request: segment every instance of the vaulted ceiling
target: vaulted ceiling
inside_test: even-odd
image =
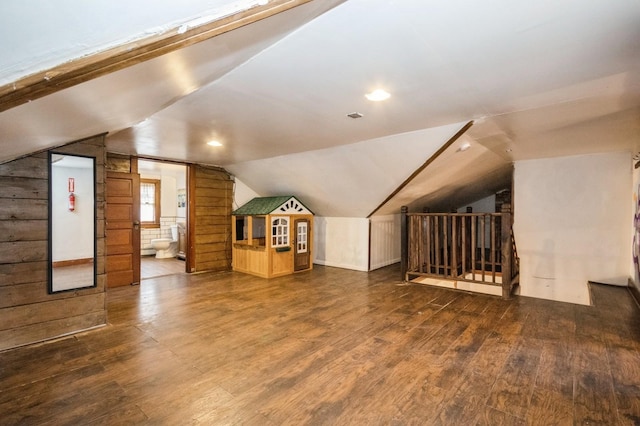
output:
[[[512,161],[611,151],[636,152],[640,147],[640,2],[633,0],[562,0],[554,2],[379,0],[188,0],[177,2],[138,1],[126,5],[108,0],[45,2],[37,10],[28,2],[9,0],[0,3],[0,91],[0,105],[14,95],[0,114],[0,162],[98,133],[108,132],[107,145],[110,151],[223,166],[261,195],[295,194],[320,215],[365,217],[371,213],[393,213],[404,203],[416,208],[454,198],[461,204],[508,184]],[[169,34],[181,35],[214,25],[217,35],[118,65],[99,73],[88,73],[64,87],[56,81],[80,61],[129,52],[152,39],[167,44]],[[387,90],[392,96],[384,102],[370,102],[363,96],[377,87]],[[425,162],[429,165],[382,206],[382,202]],[[214,138],[223,144],[215,149],[205,144]],[[355,111],[363,116],[355,119],[346,116]],[[35,91],[45,85],[44,96]]]

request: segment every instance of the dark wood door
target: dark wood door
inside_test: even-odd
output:
[[[140,226],[139,222],[140,182],[139,174],[108,172],[106,183],[106,262],[107,288],[140,283]]]
[[[310,268],[309,232],[309,220],[305,219],[296,219],[294,224],[296,235],[295,241],[294,262],[294,271],[304,270]]]

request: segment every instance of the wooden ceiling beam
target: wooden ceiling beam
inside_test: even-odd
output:
[[[272,16],[309,2],[313,0],[272,0],[264,6],[259,6],[191,28],[183,32],[177,27],[168,31],[80,58],[28,76],[0,87],[0,112],[4,111],[73,86],[195,44],[227,32]]]

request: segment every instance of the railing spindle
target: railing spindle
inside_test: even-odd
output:
[[[467,229],[466,224],[468,220],[468,216],[463,216],[461,223],[461,245],[462,249],[461,253],[462,259],[461,258],[462,264],[461,273],[463,277],[465,277],[467,268],[467,237]]]
[[[440,216],[434,216],[433,219],[434,222],[433,227],[434,236],[436,244],[436,258],[435,267],[436,265],[435,272],[436,274],[440,275]]]
[[[451,216],[451,227],[452,231],[451,242],[451,248],[452,252],[451,255],[452,259],[451,266],[451,276],[456,278],[458,274],[457,271],[458,243],[457,220],[457,216]]]
[[[476,281],[476,265],[477,243],[477,224],[478,216],[471,217],[471,246],[472,250],[471,253],[472,261],[471,259],[472,267],[471,265],[472,273],[472,279]]]
[[[443,226],[442,224],[443,232],[443,262],[444,274],[446,278],[448,276],[449,260],[450,256],[449,255],[450,244],[449,243],[449,227],[448,216],[442,214]]]
[[[485,268],[486,270],[485,261],[486,236],[486,215],[480,216],[481,230],[481,271],[482,281],[485,281]]]
[[[408,231],[407,220],[408,206],[402,206],[401,209],[401,280],[406,282],[407,278],[408,256]]]
[[[491,214],[490,219],[490,251],[491,272],[492,278],[492,283],[496,283],[496,258],[495,254],[496,246],[496,216]]]
[[[502,241],[501,254],[502,258],[504,259],[502,269],[503,282],[502,283],[502,294],[503,298],[509,298],[511,294],[513,276],[512,275],[512,268],[515,268],[515,261],[512,262],[512,255],[513,249],[511,241],[512,223],[511,208],[510,204],[502,204],[502,221],[501,225],[502,227],[501,243]]]
[[[426,229],[427,243],[427,265],[426,272],[431,274],[432,257],[433,255],[432,244],[431,220],[431,216],[425,216]]]

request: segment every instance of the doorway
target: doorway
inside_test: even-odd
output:
[[[140,238],[141,279],[146,279],[161,276],[187,272],[187,254],[186,246],[187,234],[187,166],[183,164],[138,159],[138,170],[141,182],[140,197],[140,221],[141,225]]]
[[[187,166],[183,164],[145,160],[141,160],[131,157],[130,173],[110,171],[107,176],[106,223],[106,259],[107,287],[137,284],[143,279],[186,272],[188,256],[187,243]],[[157,244],[152,240],[164,240],[164,245]]]
[[[294,261],[294,271],[297,271],[309,269],[310,265],[310,254],[308,245],[309,241],[309,219],[297,219],[295,222],[296,238],[295,242]]]

